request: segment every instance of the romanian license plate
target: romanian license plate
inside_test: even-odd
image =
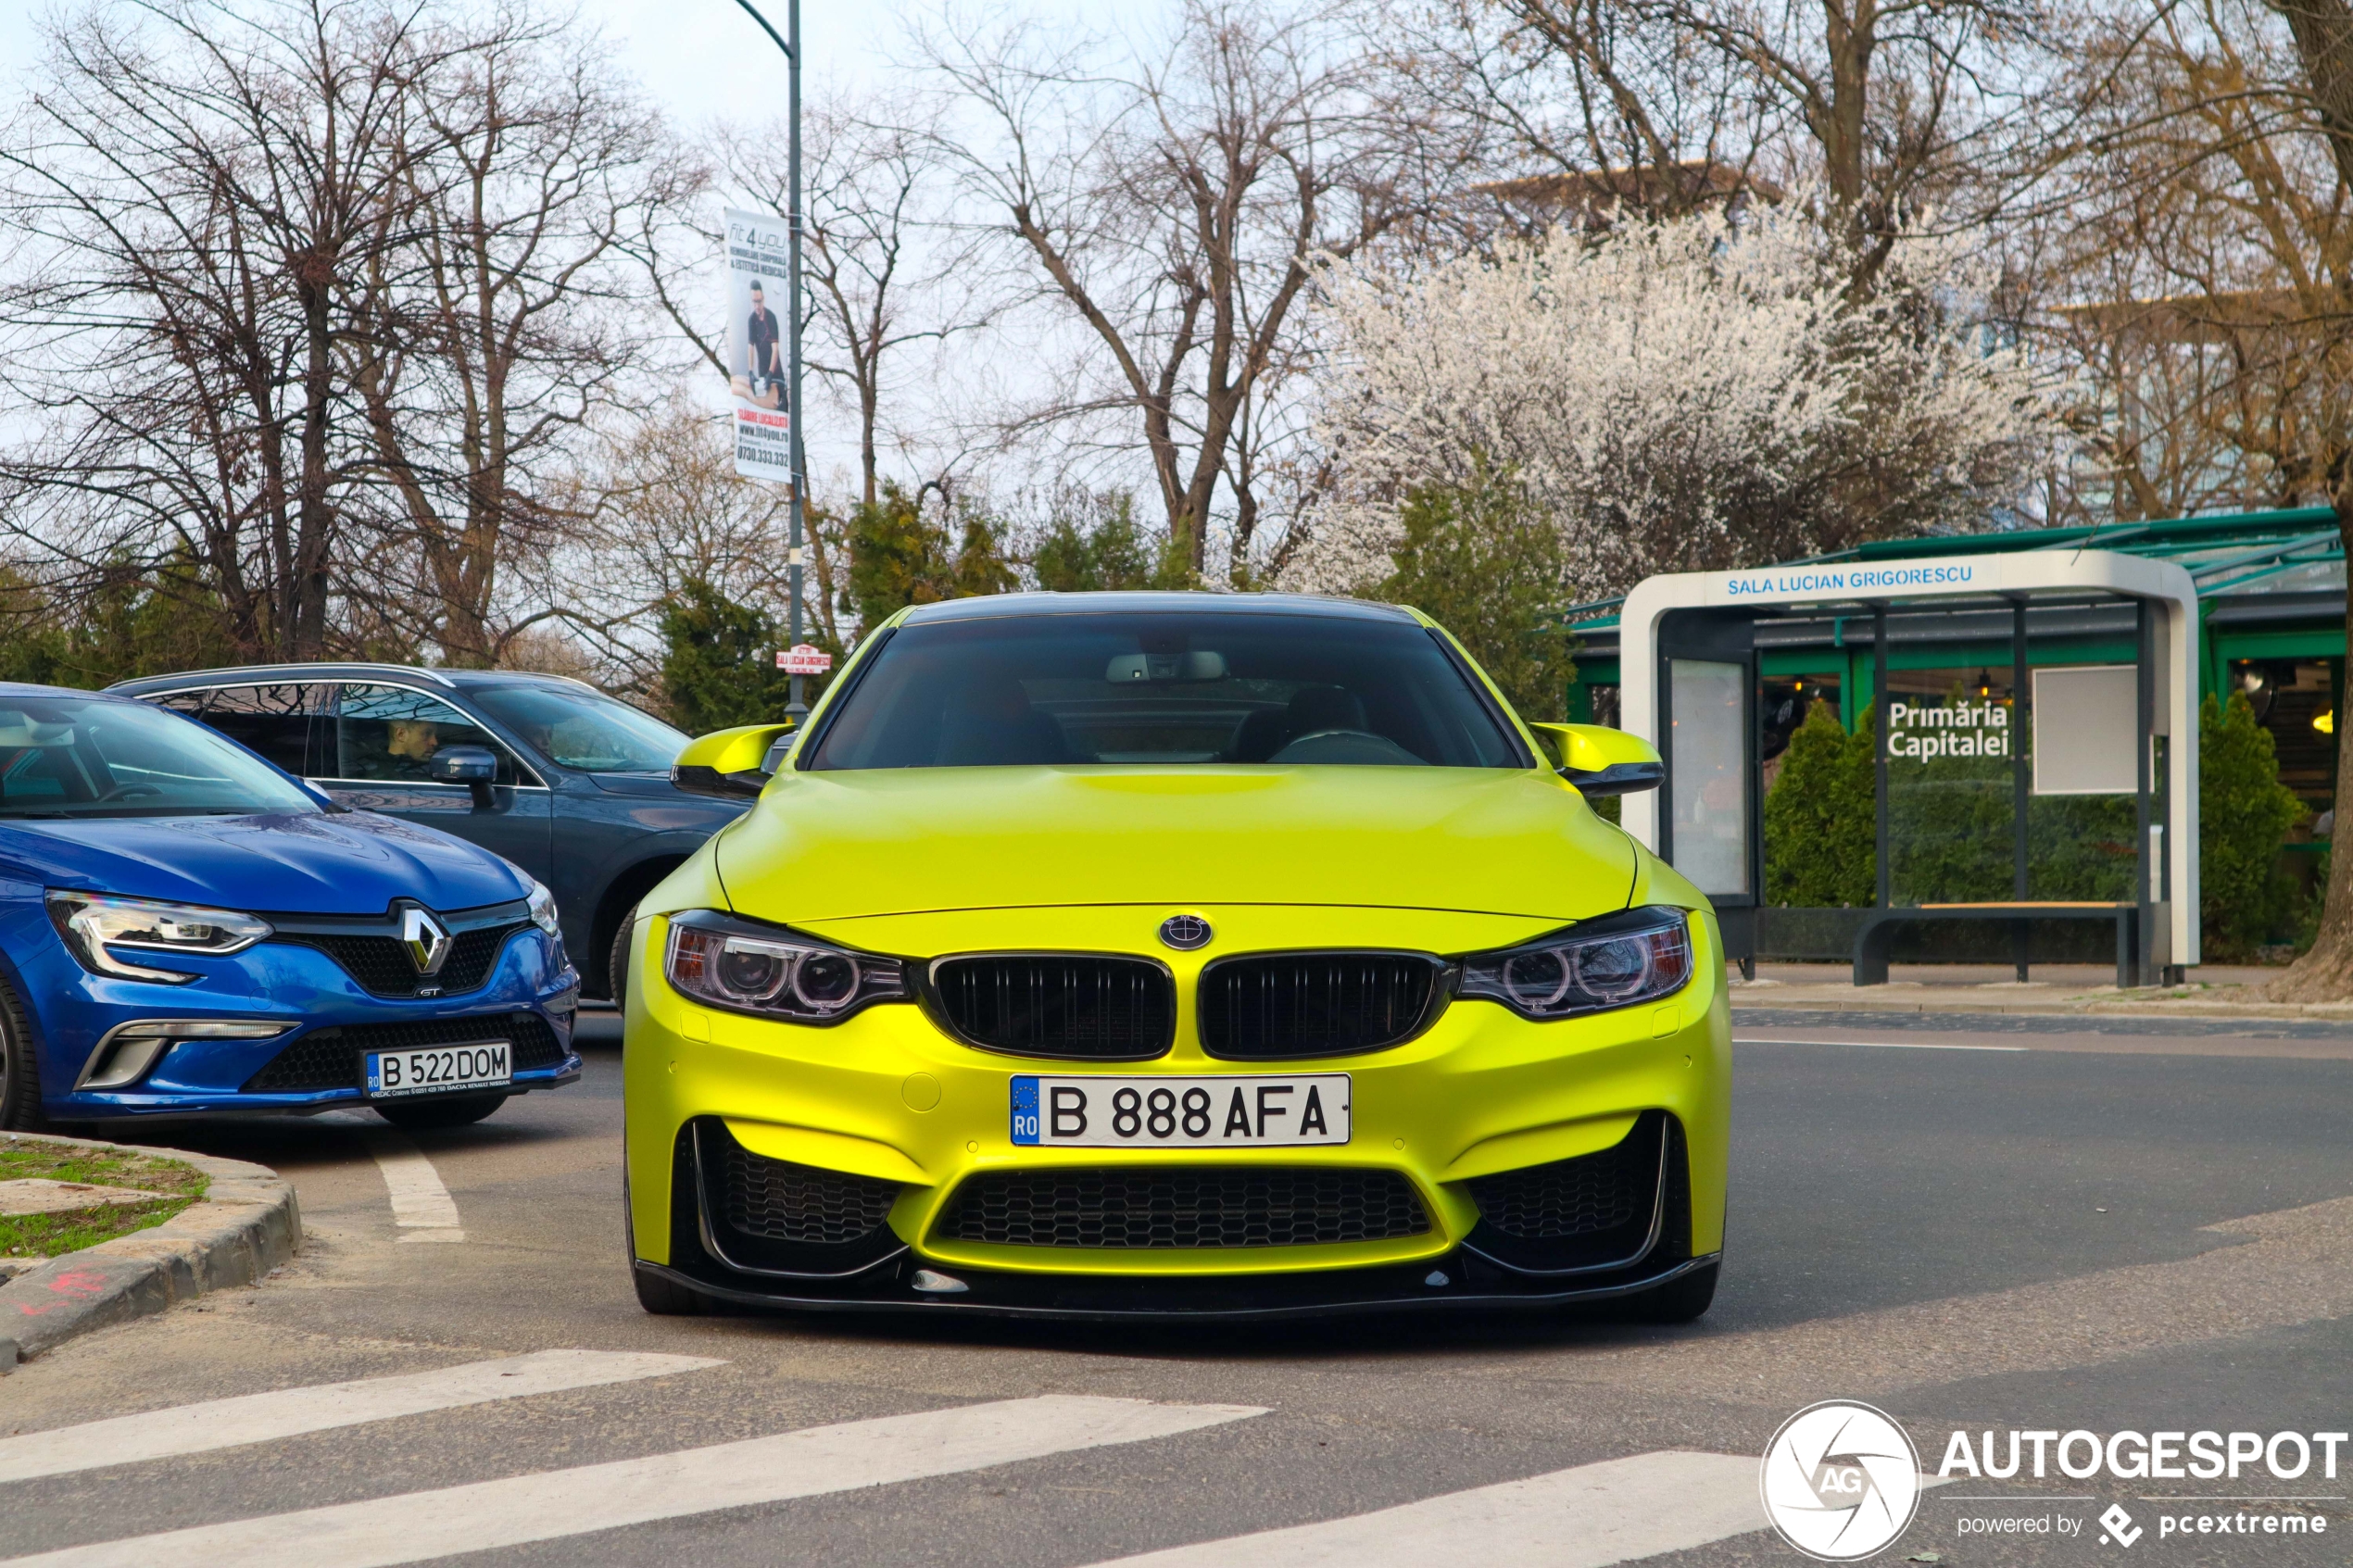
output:
[[[1011,1140],[1017,1146],[1124,1148],[1255,1148],[1344,1145],[1350,1141],[1352,1097],[1349,1073],[1299,1075],[1208,1076],[1014,1076],[1011,1081]]]
[[[511,1081],[511,1044],[504,1040],[486,1040],[419,1049],[365,1053],[366,1092],[370,1098],[387,1098],[508,1085]]]

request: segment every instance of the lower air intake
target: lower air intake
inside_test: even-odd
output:
[[[743,1235],[777,1242],[827,1245],[863,1239],[883,1225],[899,1194],[900,1185],[754,1155],[727,1137],[719,1158],[719,1211],[729,1228]]]
[[[688,1123],[684,1135],[691,1150],[695,1198],[701,1248],[716,1263],[731,1271],[800,1278],[837,1278],[858,1273],[905,1249],[887,1220],[902,1188],[898,1183],[766,1157],[742,1147],[720,1117],[701,1117]]]
[[[1583,1236],[1617,1229],[1640,1218],[1646,1227],[1656,1199],[1659,1175],[1657,1141],[1637,1135],[1612,1148],[1594,1154],[1478,1178],[1467,1184],[1486,1223],[1504,1235],[1517,1238],[1554,1238]]]
[[[962,1185],[945,1210],[937,1233],[944,1239],[1001,1245],[1084,1248],[1217,1248],[1359,1243],[1426,1234],[1429,1220],[1414,1186],[1398,1172],[1372,1170],[1079,1169],[975,1175]]]
[[[1631,1264],[1666,1240],[1688,1248],[1688,1155],[1679,1122],[1663,1110],[1643,1111],[1619,1144],[1594,1153],[1474,1179],[1466,1185],[1480,1213],[1480,1223],[1465,1241],[1467,1248],[1519,1272],[1537,1273],[1585,1273]]]

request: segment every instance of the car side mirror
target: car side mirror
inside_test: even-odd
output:
[[[772,777],[772,768],[778,759],[770,755],[794,727],[792,721],[740,726],[696,737],[677,756],[671,771],[672,784],[681,791],[724,798],[756,798]]]
[[[1529,727],[1553,742],[1562,759],[1559,774],[1587,797],[1621,795],[1657,788],[1665,778],[1665,768],[1658,751],[1646,741],[1619,730],[1593,724],[1538,723]]]
[[[468,784],[476,811],[494,809],[495,802],[492,791],[497,770],[497,755],[485,746],[456,746],[437,749],[427,763],[427,777],[435,782]]]

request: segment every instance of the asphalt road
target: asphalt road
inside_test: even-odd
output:
[[[583,1085],[515,1101],[481,1127],[405,1140],[366,1116],[214,1125],[168,1141],[271,1164],[297,1181],[309,1241],[300,1260],[270,1284],[83,1338],[0,1381],[0,1560],[57,1551],[58,1562],[298,1564],[417,1561],[458,1549],[504,1563],[1088,1564],[1212,1542],[1163,1563],[1734,1563],[1803,1561],[1758,1525],[1755,1459],[1788,1416],[1818,1399],[1866,1399],[1900,1420],[1933,1472],[1955,1429],[2321,1432],[2353,1428],[2353,1029],[2148,1030],[2131,1021],[1741,1015],[1729,1263],[1715,1311],[1692,1329],[1635,1329],[1591,1320],[1419,1319],[1215,1334],[641,1314],[621,1258],[618,1049],[594,1047]],[[2353,1478],[2285,1480],[1963,1480],[1928,1491],[1888,1562],[2344,1562],[2353,1556]],[[396,1226],[384,1171],[422,1151],[456,1205],[440,1225]],[[2166,1513],[2325,1520],[2325,1535],[2159,1536]],[[260,1392],[280,1398],[89,1430],[94,1423]],[[2096,1516],[2115,1502],[2133,1516],[2134,1546],[2102,1545]],[[2049,1533],[1958,1533],[2014,1516]]]

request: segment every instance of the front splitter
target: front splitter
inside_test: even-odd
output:
[[[866,1273],[837,1281],[753,1280],[734,1273],[725,1280],[639,1260],[634,1267],[729,1305],[820,1312],[948,1314],[1011,1319],[1149,1323],[1245,1323],[1382,1313],[1466,1311],[1540,1311],[1632,1297],[1718,1264],[1720,1252],[1651,1267],[1640,1264],[1568,1286],[1557,1277],[1514,1275],[1459,1252],[1413,1265],[1295,1274],[1134,1277],[1010,1273],[959,1268],[951,1277],[966,1288],[951,1294],[919,1291],[911,1284],[915,1262],[905,1255]],[[1428,1283],[1433,1273],[1446,1276],[1442,1286]]]

